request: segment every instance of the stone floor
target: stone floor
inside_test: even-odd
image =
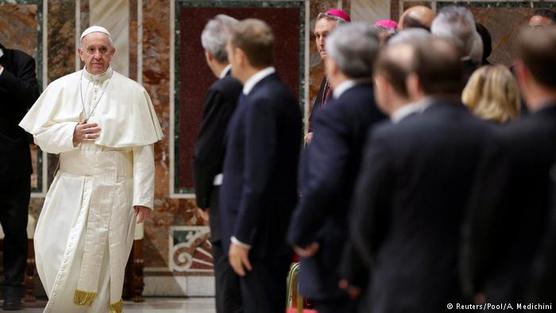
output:
[[[214,298],[146,298],[145,302],[141,303],[125,302],[123,312],[126,313],[199,313],[215,313],[214,304]],[[15,312],[36,313],[42,313],[42,308],[27,308],[22,311],[17,311]]]

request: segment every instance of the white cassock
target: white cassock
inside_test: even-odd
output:
[[[59,155],[59,168],[48,192],[37,225],[34,240],[37,270],[49,299],[44,312],[61,313],[85,312],[91,313],[122,312],[121,298],[126,265],[134,238],[136,218],[133,206],[138,205],[153,208],[154,188],[154,165],[153,144],[162,138],[162,132],[149,96],[142,86],[109,68],[104,74],[92,75],[84,70],[67,75],[51,83],[21,122],[20,126],[33,135],[35,142],[44,151]],[[72,140],[75,126],[86,117],[89,123],[97,123],[101,129],[100,136],[94,143],[82,143],[74,148]]]

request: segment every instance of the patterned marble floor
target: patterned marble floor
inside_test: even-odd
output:
[[[139,303],[125,302],[123,312],[126,313],[200,313],[215,313],[214,304],[214,298],[189,298],[185,299],[181,298],[147,298],[144,303]],[[35,313],[42,313],[42,308],[27,308],[22,311],[18,311],[16,312]]]

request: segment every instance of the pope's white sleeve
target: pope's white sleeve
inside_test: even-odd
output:
[[[153,209],[154,195],[155,166],[154,159],[154,151],[152,143],[151,145],[139,146],[133,148],[133,206],[145,206]]]
[[[62,123],[57,123],[49,126],[43,127],[36,133],[34,135],[34,142],[44,151],[50,153],[57,154],[75,149],[77,148],[73,146],[73,135],[77,122],[64,122]]]

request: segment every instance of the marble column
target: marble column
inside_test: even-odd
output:
[[[373,23],[377,20],[382,19],[386,19],[390,18],[390,1],[386,0],[351,0],[351,16],[353,21],[361,21]]]
[[[116,53],[112,60],[112,68],[125,76],[129,76],[129,55],[130,47],[129,34],[130,8],[129,0],[89,0],[89,25],[101,25],[110,31],[113,42],[116,49]]]

